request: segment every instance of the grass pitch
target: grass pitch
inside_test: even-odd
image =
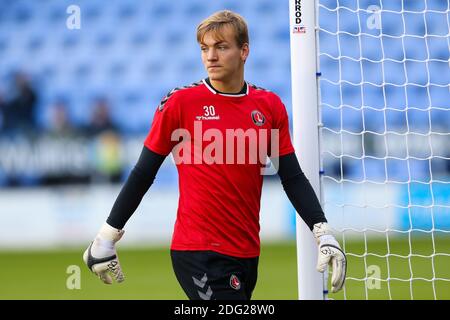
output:
[[[82,263],[83,248],[46,251],[38,251],[0,252],[0,299],[187,299],[179,286],[172,269],[168,248],[124,249],[119,248],[119,254],[126,281],[120,284],[104,285]],[[445,255],[437,255],[433,259],[425,257],[434,252],[441,253],[450,251],[450,237],[436,238],[434,248],[429,238],[411,239],[414,249],[412,253],[423,256],[404,258],[395,256],[409,256],[409,238],[389,240],[389,252],[394,255],[387,257],[387,240],[352,241],[344,243],[348,254],[348,268],[345,292],[328,295],[333,299],[412,299],[434,299],[434,291],[437,299],[450,299],[450,282],[439,280],[432,282],[427,280],[434,278],[450,279],[450,257]],[[258,282],[252,299],[297,299],[296,249],[294,241],[279,243],[263,243],[262,252],[260,260]],[[77,284],[73,277],[77,269],[78,265],[80,272],[80,289],[68,289]],[[411,275],[418,279],[411,282],[400,279],[411,279]],[[366,245],[369,252],[376,255],[364,255]],[[382,278],[379,282],[373,280],[370,276]],[[368,281],[359,280],[366,277],[366,269]]]

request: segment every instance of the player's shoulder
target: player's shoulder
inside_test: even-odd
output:
[[[188,96],[196,91],[203,83],[202,81],[198,81],[188,85],[174,88],[171,90],[162,98],[160,103],[158,107],[159,110],[162,111],[169,101],[172,102],[179,101],[184,97]]]
[[[251,89],[251,93],[254,97],[259,98],[265,99],[266,100],[271,104],[275,104],[279,105],[280,103],[282,106],[282,101],[280,97],[277,94],[270,90],[253,84],[249,82],[247,82],[248,85]]]

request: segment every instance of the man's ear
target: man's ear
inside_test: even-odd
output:
[[[246,61],[248,57],[250,52],[249,45],[248,43],[244,43],[242,46],[241,51],[241,58],[244,62]]]

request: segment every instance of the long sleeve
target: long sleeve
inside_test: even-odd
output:
[[[154,152],[144,146],[138,161],[121,190],[113,206],[107,221],[108,224],[117,229],[122,229],[128,220],[136,210],[146,192],[148,191],[154,180],[158,171],[166,156],[161,155]]]
[[[279,169],[278,173],[280,177],[283,187],[289,199],[296,210],[311,230],[313,229],[313,225],[320,222],[327,222],[319,201],[311,185],[301,169],[295,153],[291,153],[286,155],[279,157]]]

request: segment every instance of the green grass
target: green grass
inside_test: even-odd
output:
[[[450,279],[450,256],[441,255],[444,253],[450,255],[450,237],[435,236],[433,250],[433,241],[431,235],[417,232],[389,238],[389,242],[385,239],[358,241],[354,240],[345,244],[345,251],[353,254],[347,254],[348,260],[348,277],[346,283],[345,296],[348,299],[434,299],[434,293],[437,299],[450,299],[450,282],[440,280],[430,281],[433,277],[437,278]],[[369,278],[366,282],[359,280],[370,276],[383,279],[377,283]],[[332,297],[336,299],[344,299],[344,291]],[[371,255],[363,256],[366,244]],[[412,277],[417,280],[411,281],[403,281]],[[433,252],[439,253],[432,258]],[[375,269],[379,274],[374,273]],[[411,253],[409,243],[411,243]],[[367,290],[365,285],[367,283]]]
[[[0,299],[187,299],[180,288],[173,273],[168,249],[123,249],[119,248],[119,254],[126,278],[125,282],[108,286],[101,283],[82,263],[81,256],[83,249],[71,249],[48,251],[0,252]],[[297,299],[296,249],[294,242],[272,244],[264,244],[260,261],[258,282],[252,299]],[[389,260],[391,277],[410,278],[410,267],[416,277],[432,278],[431,259],[411,258],[411,267],[407,259],[390,257]],[[365,259],[349,255],[348,277],[353,278],[365,278],[365,266],[375,265],[380,268],[382,280],[387,277],[386,258],[379,258],[370,256]],[[345,294],[348,299],[365,299],[366,293],[364,282],[347,279]],[[432,283],[418,280],[413,282],[412,288],[415,299],[433,299]],[[390,281],[390,286],[392,299],[410,299],[410,282]],[[81,289],[69,290],[65,284],[71,275],[65,272],[70,265],[79,265],[81,272]],[[450,279],[449,257],[435,257],[435,276]],[[367,289],[368,299],[389,299],[387,281],[381,281],[380,288]],[[409,248],[404,238],[390,241],[390,253],[408,254]],[[414,253],[428,255],[432,247],[431,242],[423,238],[414,240]],[[435,281],[437,299],[450,299],[450,282]],[[383,255],[386,248],[386,241],[368,240],[368,251]],[[346,242],[346,251],[358,254],[364,252],[364,242]],[[436,252],[449,252],[450,237],[436,239]],[[333,299],[344,299],[344,293],[330,294]]]

